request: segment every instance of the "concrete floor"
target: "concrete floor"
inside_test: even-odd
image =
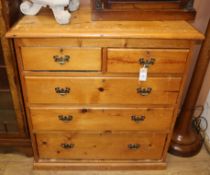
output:
[[[204,148],[203,148],[201,152],[197,156],[190,158],[181,158],[170,155],[168,155],[168,166],[167,170],[155,171],[38,171],[33,170],[32,167],[33,158],[29,158],[25,156],[16,154],[0,154],[0,175],[210,175],[210,156]]]

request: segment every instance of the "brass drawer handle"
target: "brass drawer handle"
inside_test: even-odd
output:
[[[55,62],[61,64],[59,65],[64,65],[69,62],[70,58],[71,57],[67,55],[63,56],[60,56],[56,55],[54,56],[53,57],[53,58]]]
[[[128,144],[128,148],[131,150],[136,150],[140,148],[140,144]]]
[[[144,121],[146,117],[144,116],[139,116],[133,115],[132,117],[131,115],[131,120],[137,123],[140,123]]]
[[[143,96],[147,96],[152,92],[152,88],[144,88],[140,87],[142,88],[137,88],[137,93]]]
[[[74,144],[70,144],[65,143],[61,144],[61,147],[64,149],[73,149],[75,145]]]
[[[154,65],[156,60],[153,58],[146,60],[144,58],[140,58],[139,60],[139,64],[144,66],[144,67],[148,68],[152,65]]]
[[[67,87],[65,88],[56,87],[55,90],[56,93],[62,96],[65,96],[70,93],[70,88]]]
[[[73,120],[73,116],[69,115],[59,115],[58,117],[60,121],[67,122],[69,122]]]

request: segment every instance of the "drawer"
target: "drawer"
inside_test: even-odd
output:
[[[88,159],[95,160],[99,159],[108,160],[126,160],[133,159],[131,160],[150,159],[161,159],[162,154],[166,139],[166,135],[162,134],[142,134],[132,133],[110,134],[105,133],[103,134],[80,134],[76,133],[70,134],[61,133],[61,134],[36,134],[39,155],[41,159],[84,159],[82,160]]]
[[[189,50],[185,50],[155,49],[108,49],[107,59],[108,59],[107,67],[107,71],[109,72],[118,73],[122,72],[127,73],[135,73],[139,72],[139,69],[145,65],[148,69],[149,73],[184,73],[186,61],[188,56]]]
[[[105,78],[97,77],[55,77],[46,77],[26,76],[25,79],[27,94],[29,103],[56,104],[175,104],[177,100],[178,93],[180,88],[181,78],[159,78],[161,77],[154,78],[150,78],[145,82],[140,82],[134,77],[110,77]]]
[[[110,130],[115,131],[126,130],[135,131],[139,130],[146,131],[165,130],[165,131],[169,130],[172,122],[173,114],[173,108],[119,108],[91,108],[60,108],[62,107],[52,108],[48,107],[42,108],[31,107],[30,111],[32,122],[33,130],[38,131],[69,131],[84,130],[103,131]]]
[[[75,71],[100,71],[101,69],[101,49],[99,48],[68,48],[46,47],[22,47],[21,49],[22,59],[24,70],[52,70]]]

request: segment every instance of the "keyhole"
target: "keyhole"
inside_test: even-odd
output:
[[[100,91],[101,92],[105,91],[104,90],[104,88],[101,87],[97,89]]]
[[[63,49],[62,47],[60,50],[61,55],[62,54],[64,50]]]

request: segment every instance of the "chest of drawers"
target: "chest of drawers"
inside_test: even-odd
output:
[[[89,169],[162,169],[166,167],[166,155],[181,99],[189,66],[191,62],[191,53],[195,41],[203,39],[203,35],[198,32],[185,22],[179,21],[162,22],[158,21],[118,22],[91,22],[90,7],[82,4],[80,11],[76,12],[70,25],[62,26],[56,24],[50,14],[44,13],[34,17],[25,16],[7,33],[7,37],[14,38],[18,63],[28,120],[33,146],[35,160],[34,164],[35,168],[56,168]],[[148,72],[147,81],[138,81],[139,69],[147,66]]]

